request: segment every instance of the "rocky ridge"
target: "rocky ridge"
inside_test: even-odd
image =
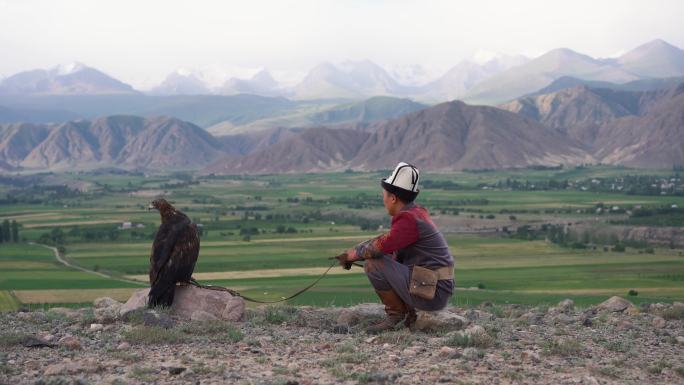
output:
[[[471,308],[451,308],[431,316],[433,329],[412,332],[402,329],[375,336],[364,334],[364,326],[383,315],[381,304],[363,304],[348,308],[322,308],[282,306],[247,309],[244,321],[188,320],[163,310],[140,310],[112,318],[105,315],[103,309],[113,310],[124,305],[106,297],[96,300],[93,308],[37,310],[0,314],[3,326],[0,359],[0,384],[82,384],[195,383],[322,384],[343,383],[414,384],[418,383],[559,384],[606,384],[639,383],[677,384],[684,382],[684,303],[634,305],[622,298],[614,297],[599,305],[584,309],[576,308],[570,299],[550,308],[515,305],[498,306],[487,303]]]

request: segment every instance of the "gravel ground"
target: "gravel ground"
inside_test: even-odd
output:
[[[405,328],[375,336],[368,335],[362,330],[374,317],[359,315],[353,323],[340,325],[340,311],[354,312],[354,309],[319,309],[307,307],[266,307],[248,311],[245,322],[229,323],[218,321],[180,321],[161,311],[138,312],[125,321],[97,318],[93,309],[0,313],[0,384],[137,384],[144,383],[177,384],[323,384],[342,383],[419,384],[442,383],[471,384],[684,384],[684,303],[655,304],[618,310],[601,308],[575,309],[571,301],[567,300],[551,308],[509,305],[450,310],[469,320],[462,330],[444,330],[437,332],[412,332]]]

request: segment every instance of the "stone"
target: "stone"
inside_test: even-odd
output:
[[[661,317],[657,316],[653,318],[652,325],[655,328],[660,329],[664,328],[666,325],[666,320]]]
[[[60,315],[67,318],[72,319],[76,319],[80,318],[80,313],[77,311],[73,309],[61,307],[56,307],[48,309],[48,314],[56,315]]]
[[[529,350],[527,350],[522,352],[520,357],[522,362],[533,362],[535,363],[540,362],[540,357],[536,352]]]
[[[43,338],[36,336],[27,336],[21,344],[25,347],[32,348],[36,348],[49,347],[51,348],[56,346],[49,341]]]
[[[442,346],[439,351],[439,356],[446,357],[451,357],[455,355],[457,351],[455,349],[448,346]]]
[[[374,320],[384,318],[385,316],[384,306],[378,303],[365,303],[357,305],[342,310],[336,319],[337,325],[353,326],[364,320]]]
[[[95,308],[93,312],[94,312],[94,316],[96,321],[100,323],[113,323],[119,318],[120,314],[120,310],[122,306],[121,304],[115,304],[110,306],[104,307]]]
[[[408,358],[412,358],[416,356],[417,354],[418,353],[414,350],[409,348],[405,349],[404,349],[401,354],[402,356]]]
[[[470,337],[477,335],[484,335],[488,333],[486,331],[482,326],[478,325],[471,325],[466,329],[464,330],[464,334],[469,336]]]
[[[415,322],[412,326],[412,330],[427,331],[441,331],[460,330],[468,324],[468,320],[465,318],[447,309],[444,309],[439,311],[417,311],[417,318]]]
[[[123,351],[128,349],[132,346],[127,342],[121,342],[117,347],[116,349],[120,351]]]
[[[480,359],[480,354],[477,348],[469,347],[463,350],[463,357],[469,360],[476,360]]]
[[[122,304],[118,301],[115,300],[109,297],[100,297],[96,299],[95,299],[92,305],[96,308],[106,308],[112,306],[121,306]]]
[[[676,301],[674,301],[672,305],[673,308],[676,309],[684,309],[684,302]]]
[[[66,358],[62,363],[48,365],[44,373],[45,376],[64,375],[70,374],[71,375],[81,373],[93,373],[97,371],[99,367],[97,363],[94,359],[89,359],[73,361]]]
[[[76,337],[74,336],[69,335],[62,337],[58,342],[59,345],[64,347],[68,349],[69,350],[77,350],[81,349],[81,344],[80,340]]]
[[[174,323],[170,316],[166,314],[158,312],[154,310],[146,309],[141,314],[142,321],[145,326],[149,326],[160,327],[168,329],[173,327]]]
[[[187,369],[184,367],[168,367],[169,374],[174,375],[178,375],[185,371]]]
[[[683,345],[684,345],[684,336],[677,336],[676,339],[677,343]]]
[[[557,307],[560,309],[561,309],[566,312],[574,310],[574,302],[570,299],[566,299],[558,303]]]
[[[197,310],[191,314],[190,319],[193,321],[209,321],[218,320],[218,318],[212,314],[202,310]]]
[[[92,323],[91,325],[90,323],[90,328],[89,330],[93,332],[102,331],[104,327],[102,324],[96,323]]]
[[[622,313],[631,315],[638,314],[639,311],[637,307],[633,305],[630,301],[617,296],[614,296],[598,305],[597,308],[600,311],[608,311],[618,313]]]
[[[222,319],[230,321],[240,321],[244,320],[245,307],[244,299],[231,295],[228,291],[206,289],[190,285],[176,286],[174,300],[170,310],[170,314],[184,320],[190,320],[194,312],[199,311],[203,311],[211,314],[218,319]],[[149,289],[141,289],[135,291],[126,303],[120,307],[119,313],[122,317],[136,310],[147,306],[147,300]]]

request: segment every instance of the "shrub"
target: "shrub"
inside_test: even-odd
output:
[[[638,296],[638,291],[634,290],[635,289],[630,289],[628,293],[629,296]]]

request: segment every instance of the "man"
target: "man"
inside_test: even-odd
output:
[[[348,269],[354,261],[365,260],[364,269],[379,298],[385,306],[386,318],[382,321],[367,328],[368,333],[377,333],[394,328],[398,324],[403,321],[408,328],[416,319],[415,309],[430,311],[439,310],[445,307],[454,290],[453,269],[453,258],[450,253],[445,238],[432,221],[426,209],[413,203],[419,192],[418,187],[419,173],[417,168],[401,161],[389,177],[381,181],[384,205],[392,219],[392,224],[389,232],[355,246],[337,257],[341,265]]]

